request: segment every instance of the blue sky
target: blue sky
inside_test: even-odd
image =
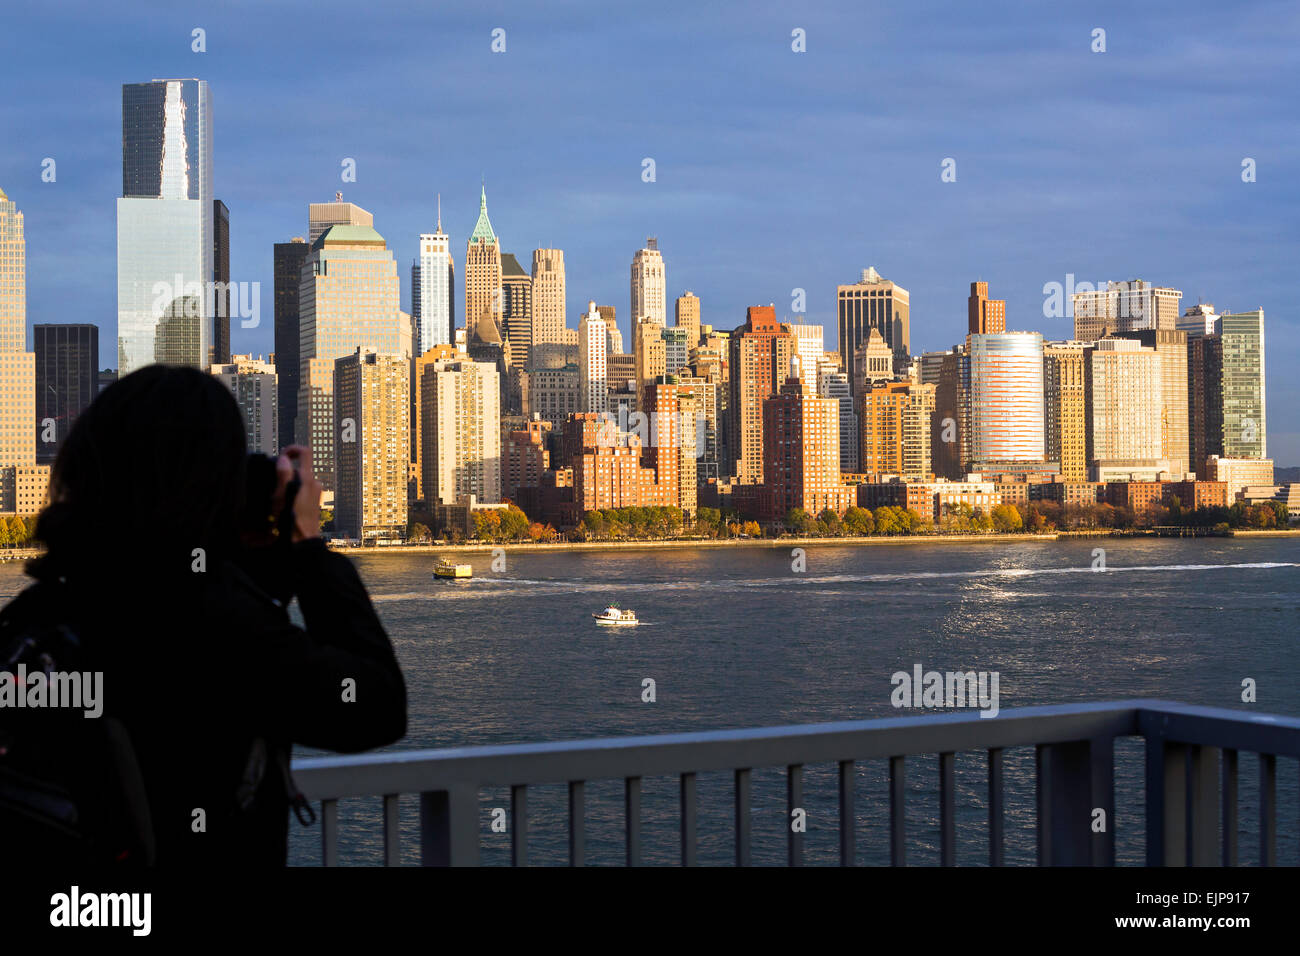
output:
[[[1008,326],[1068,338],[1069,320],[1043,318],[1044,283],[1142,278],[1230,310],[1266,309],[1269,451],[1280,466],[1300,464],[1296,251],[1300,230],[1300,5],[1281,2],[1006,3],[822,3],[796,12],[789,3],[336,3],[7,3],[0,34],[5,83],[0,103],[0,183],[27,217],[29,322],[97,322],[104,330],[102,364],[115,366],[115,199],[120,193],[120,85],[154,78],[195,76],[209,81],[214,104],[215,192],[231,209],[232,279],[263,283],[261,327],[231,333],[235,352],[271,351],[272,244],[306,232],[306,204],[343,195],[367,208],[397,256],[409,310],[409,267],[419,233],[433,228],[437,192],[459,266],[476,215],[480,175],[486,179],[491,219],[505,249],[526,265],[535,246],[565,249],[571,326],[589,299],[614,305],[627,335],[630,259],[649,234],[659,237],[671,298],[689,288],[702,298],[703,321],[728,329],[743,322],[746,305],[772,303],[789,315],[792,288],[807,289],[807,320],[825,323],[834,348],[834,289],[869,265],[911,290],[913,351],[947,347],[964,337],[967,285],[979,277],[1008,302]],[[340,182],[342,158],[357,160],[357,183]],[[957,182],[940,182],[943,158],[956,159]],[[57,182],[41,182],[43,158],[57,160]],[[1241,182],[1242,158],[1256,160],[1257,182]],[[193,28],[206,30],[207,53],[191,52]],[[491,52],[491,31],[506,29],[506,52]],[[1093,29],[1106,29],[1106,53],[1091,52]],[[643,158],[656,160],[657,182],[641,181]],[[793,29],[806,31],[807,53],[791,51]]]

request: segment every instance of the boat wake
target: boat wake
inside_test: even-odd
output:
[[[391,601],[462,600],[520,592],[552,591],[558,593],[608,593],[612,588],[652,586],[656,590],[707,591],[729,592],[758,588],[890,583],[913,581],[968,579],[1022,579],[1048,575],[1160,573],[1254,570],[1270,570],[1300,567],[1300,562],[1254,562],[1253,563],[1108,566],[1103,570],[1085,566],[1021,568],[990,568],[954,571],[905,571],[885,573],[816,575],[803,573],[762,579],[650,581],[606,579],[595,581],[567,579],[524,579],[486,576],[475,580],[472,588],[458,589],[440,588],[429,591],[410,591],[371,594],[373,601]]]

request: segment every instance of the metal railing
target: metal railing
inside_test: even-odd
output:
[[[479,792],[486,787],[510,787],[511,863],[527,865],[529,786],[568,784],[568,863],[581,866],[585,858],[585,783],[623,779],[625,856],[628,866],[641,863],[641,788],[643,777],[677,776],[680,782],[680,859],[683,866],[697,863],[697,773],[719,771],[733,772],[735,863],[751,863],[751,773],[754,768],[785,767],[788,812],[803,805],[803,767],[816,764],[838,765],[839,859],[842,866],[855,863],[855,764],[872,760],[889,761],[889,855],[894,866],[906,864],[905,799],[908,757],[938,754],[940,862],[956,863],[955,754],[975,751],[987,753],[988,863],[1002,866],[1004,853],[1004,750],[1019,747],[1036,747],[1037,860],[1040,865],[1115,865],[1115,825],[1094,833],[1093,810],[1100,807],[1111,822],[1115,815],[1115,739],[1135,736],[1145,740],[1145,828],[1147,865],[1238,865],[1238,781],[1240,752],[1259,754],[1259,861],[1268,866],[1277,863],[1277,756],[1300,757],[1300,719],[1147,700],[1008,709],[991,719],[965,713],[754,729],[297,759],[292,766],[301,791],[321,804],[322,860],[327,867],[338,864],[338,799],[382,795],[385,865],[399,864],[398,796],[420,794],[421,861],[425,865],[477,865],[480,851]],[[804,835],[787,826],[787,862],[803,863]]]

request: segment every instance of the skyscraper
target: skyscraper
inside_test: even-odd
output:
[[[436,231],[431,234],[421,234],[419,238],[419,253],[412,266],[412,288],[411,313],[415,326],[414,354],[420,355],[436,346],[452,344],[454,327],[454,262],[450,253],[449,238],[441,229],[440,198]]]
[[[358,349],[354,353],[334,360],[336,432],[340,437],[337,452],[337,490],[335,500],[335,518],[337,531],[353,539],[405,537],[408,518],[410,367],[407,359],[400,355],[383,355]]]
[[[638,408],[643,409],[645,390],[667,371],[667,345],[663,336],[664,328],[662,323],[656,321],[651,317],[647,316],[640,319],[633,319],[633,352],[636,377]]]
[[[963,452],[970,471],[997,470],[998,466],[1044,461],[1043,339],[1037,332],[1010,332],[1000,334],[968,335],[961,376],[962,403]]]
[[[230,327],[232,300],[230,288],[230,235],[229,210],[221,200],[213,199],[213,231],[214,241],[213,264],[213,327],[212,362],[230,362]]]
[[[308,243],[313,245],[320,236],[333,225],[369,226],[373,228],[373,215],[356,204],[343,201],[341,192],[336,192],[333,202],[309,203]]]
[[[279,453],[278,437],[277,378],[275,366],[249,355],[234,355],[228,363],[214,363],[210,372],[227,386],[235,397],[244,420],[247,449],[274,457]]]
[[[1219,317],[1219,324],[1222,353],[1223,458],[1231,459],[1266,459],[1267,453],[1264,312],[1260,309],[1249,312],[1224,314]]]
[[[728,405],[728,428],[729,454],[734,460],[733,475],[744,484],[764,481],[764,401],[778,391],[777,377],[790,367],[790,357],[798,354],[798,342],[789,325],[776,321],[774,306],[749,306],[746,324],[733,332],[730,338],[730,399]],[[838,446],[838,423],[836,438]]]
[[[665,375],[676,375],[688,364],[690,347],[688,343],[689,329],[679,327],[663,328],[660,335],[664,342]]]
[[[425,501],[452,505],[460,496],[475,495],[479,503],[494,503],[500,501],[501,479],[501,445],[498,371],[494,366],[460,357],[437,361],[423,369],[420,382],[421,396],[421,461],[423,469],[422,483]]]
[[[883,279],[873,266],[862,272],[862,279],[855,284],[837,286],[837,299],[839,348],[843,369],[848,373],[851,386],[856,389],[861,385],[861,374],[856,365],[856,351],[868,337],[871,329],[877,329],[893,353],[895,367],[904,367],[910,359],[910,292],[891,281]]]
[[[562,344],[566,318],[566,281],[563,249],[537,249],[533,252],[531,272],[534,316],[532,342],[540,344]]]
[[[502,268],[500,244],[488,218],[485,187],[481,191],[479,218],[468,239],[465,261],[465,318],[468,342],[477,334],[483,342],[504,341],[505,335],[501,325],[504,307],[502,284]]]
[[[854,395],[862,394],[877,386],[885,384],[894,379],[894,354],[877,328],[871,328],[861,344],[855,351],[855,360],[853,364],[858,378],[850,383]]]
[[[1088,348],[1085,367],[1085,379],[1087,410],[1087,455],[1090,466],[1118,463],[1160,462],[1164,447],[1162,429],[1162,382],[1160,357],[1154,348],[1147,348],[1134,339],[1107,337]]]
[[[1176,328],[1187,333],[1189,337],[1193,335],[1205,335],[1214,334],[1217,330],[1216,324],[1218,316],[1212,303],[1199,303],[1195,306],[1189,307],[1177,321]]]
[[[1157,328],[1121,333],[1124,337],[1136,339],[1144,346],[1155,350],[1159,354],[1161,374],[1161,416],[1162,446],[1161,459],[1168,460],[1175,475],[1182,476],[1190,469],[1190,444],[1188,420],[1188,369],[1187,332],[1174,328]]]
[[[117,200],[118,346],[120,376],[155,362],[206,368],[214,340],[214,208],[212,190],[212,119],[207,82],[195,79],[172,79],[122,86],[123,196]]]
[[[1061,479],[1070,482],[1087,481],[1087,415],[1085,375],[1086,342],[1049,342],[1044,345],[1044,390],[1045,456],[1048,461],[1059,463]]]
[[[1006,331],[1006,300],[992,300],[988,298],[988,283],[983,281],[971,282],[971,291],[968,300],[968,334],[998,334]]]
[[[1173,329],[1178,327],[1181,291],[1165,287],[1155,287],[1142,280],[1135,279],[1124,282],[1108,281],[1106,289],[1077,291],[1073,293],[1072,302],[1076,341],[1094,342],[1109,333],[1135,331],[1143,329]]]
[[[501,260],[502,301],[502,324],[504,337],[509,344],[511,370],[516,374],[528,367],[533,336],[534,312],[533,281],[529,273],[523,270],[514,255],[502,253]]]
[[[310,247],[301,237],[295,237],[290,242],[274,244],[274,342],[277,389],[278,442],[281,449],[294,443],[294,425],[297,414],[300,362],[300,291],[303,280],[303,269]]]
[[[617,327],[616,310],[614,306],[598,305],[597,308],[607,325],[608,351],[610,355],[623,353],[623,339],[621,333]]]
[[[790,331],[796,336],[796,345],[800,358],[800,366],[805,372],[806,383],[815,390],[817,369],[825,359],[824,346],[824,330],[822,325],[794,323],[789,325]]]
[[[683,295],[677,298],[675,305],[675,325],[686,330],[687,347],[688,351],[699,345],[701,326],[700,299],[690,291],[686,291]]]
[[[858,414],[855,410],[847,375],[835,365],[823,361],[817,368],[817,392],[821,397],[837,399],[839,404],[840,469],[842,473],[854,473],[859,471],[860,455],[860,435]]]
[[[810,383],[803,380],[798,353],[793,351],[784,364],[790,369],[778,393],[763,399],[763,449],[764,473],[762,493],[763,509],[770,520],[781,520],[795,507],[814,517],[827,508],[841,515],[851,503],[849,489],[840,481],[838,400],[817,396]]]
[[[75,420],[98,394],[99,328],[92,324],[40,324],[32,326],[35,364],[36,444],[36,461],[43,464],[52,463],[62,442]],[[0,297],[4,294],[0,279]]]
[[[593,300],[589,305],[589,311],[579,322],[579,411],[584,412],[602,413],[607,411],[608,387],[607,348],[607,327]]]
[[[894,475],[915,481],[929,480],[933,477],[931,438],[931,421],[935,407],[935,385],[896,382],[884,384],[863,392],[860,397],[857,416],[860,431],[859,446],[859,466],[862,472],[874,476]]]
[[[647,239],[645,247],[635,253],[631,267],[631,319],[634,329],[639,321],[647,317],[662,327],[666,325],[666,292],[664,262],[657,246],[657,239],[652,237]]]
[[[0,512],[16,512],[22,502],[31,501],[32,495],[23,493],[24,479],[40,478],[41,471],[36,467],[36,434],[33,429],[35,410],[35,355],[26,350],[26,286],[24,216],[0,188]],[[48,469],[43,469],[46,482]]]
[[[355,353],[358,348],[384,355],[401,355],[401,321],[399,279],[395,261],[382,236],[369,226],[335,225],[319,235],[304,266],[300,297],[300,373],[294,440],[312,447],[316,475],[328,491],[335,491],[335,412],[333,400],[335,360]]]

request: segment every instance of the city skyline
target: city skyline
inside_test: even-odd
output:
[[[392,39],[393,70],[412,69],[432,27],[449,86],[443,109],[412,108],[414,92],[330,120],[345,89],[336,75],[323,74],[316,89],[264,106],[262,88],[308,67],[307,50],[345,52],[357,20],[340,7],[327,24],[293,23],[303,44],[264,50],[288,12],[258,12],[252,31],[216,11],[206,25],[206,53],[191,52],[192,16],[166,15],[106,50],[96,48],[103,15],[91,8],[59,38],[60,50],[81,64],[2,113],[21,148],[0,156],[0,181],[28,221],[28,325],[91,321],[105,331],[115,312],[113,199],[120,191],[121,85],[167,76],[200,76],[212,89],[215,191],[231,210],[231,279],[262,283],[260,327],[232,329],[232,353],[271,352],[272,246],[302,232],[303,204],[328,201],[336,191],[372,212],[404,273],[437,216],[437,193],[453,251],[469,235],[479,186],[485,179],[507,250],[525,258],[534,247],[565,249],[571,329],[584,302],[625,303],[628,260],[650,234],[665,254],[668,299],[693,289],[706,326],[736,328],[749,305],[775,303],[778,318],[821,324],[834,340],[834,290],[871,265],[912,292],[911,352],[943,349],[962,341],[969,282],[985,280],[1007,304],[1007,329],[1041,331],[1048,341],[1071,338],[1070,318],[1043,317],[1044,284],[1140,278],[1184,291],[1183,309],[1203,300],[1235,314],[1263,307],[1270,317],[1271,455],[1283,466],[1300,462],[1300,433],[1284,413],[1300,396],[1283,371],[1300,344],[1297,322],[1287,311],[1288,248],[1297,236],[1296,141],[1282,92],[1297,67],[1286,58],[1300,19],[1278,4],[1248,4],[1208,40],[1159,9],[1127,14],[1103,4],[1075,18],[1003,7],[951,12],[937,40],[919,10],[868,16],[847,6],[804,15],[759,10],[743,25],[708,11],[645,11],[635,42],[665,68],[640,126],[619,117],[618,96],[636,74],[612,11],[585,26],[580,4],[555,18],[501,8],[472,14],[405,11],[411,28]],[[882,72],[912,49],[946,49],[955,62],[872,86],[879,73],[855,60],[854,86],[843,91],[819,79],[844,68],[859,26],[879,39]],[[551,100],[524,113],[519,81],[546,63],[583,60],[611,82],[585,83],[585,70],[566,67]],[[539,143],[528,158],[485,130],[503,116],[472,115],[486,101],[521,103],[505,115]],[[1140,140],[1080,142],[1076,126],[1099,111],[1129,129],[1146,123]],[[50,42],[44,23],[19,12],[11,35],[39,40],[16,50],[15,70],[32,64]],[[699,71],[679,49],[682,34],[709,48],[714,88],[698,90]],[[975,63],[1013,49],[1025,67],[1020,79],[982,75]],[[448,145],[431,164],[417,146],[422,136]],[[1091,30],[1107,28],[1107,52],[1089,50]],[[957,182],[941,182],[941,160],[956,158]],[[881,146],[878,135],[902,119],[906,132]],[[506,29],[506,52],[491,53],[492,29]],[[1242,158],[1258,163],[1257,182],[1241,181]],[[340,162],[357,162],[357,182],[341,182]],[[491,70],[482,89],[453,77]],[[110,368],[113,334],[101,335],[101,363]],[[792,52],[794,28],[807,31],[807,53]],[[373,10],[374,26],[387,30],[398,15]],[[729,99],[739,108],[715,129],[717,110]],[[40,181],[45,157],[57,161],[57,180]],[[790,309],[795,288],[806,290],[806,314]],[[1152,103],[1133,102],[1132,84],[1146,84]],[[1211,53],[1233,68],[1197,71]],[[642,181],[644,158],[655,159],[656,182]],[[629,343],[631,316],[619,311],[619,329]],[[982,116],[975,131],[961,117],[973,108]],[[858,128],[843,125],[848,111],[860,113]],[[947,49],[968,34],[983,42]],[[602,149],[585,146],[599,129]]]

